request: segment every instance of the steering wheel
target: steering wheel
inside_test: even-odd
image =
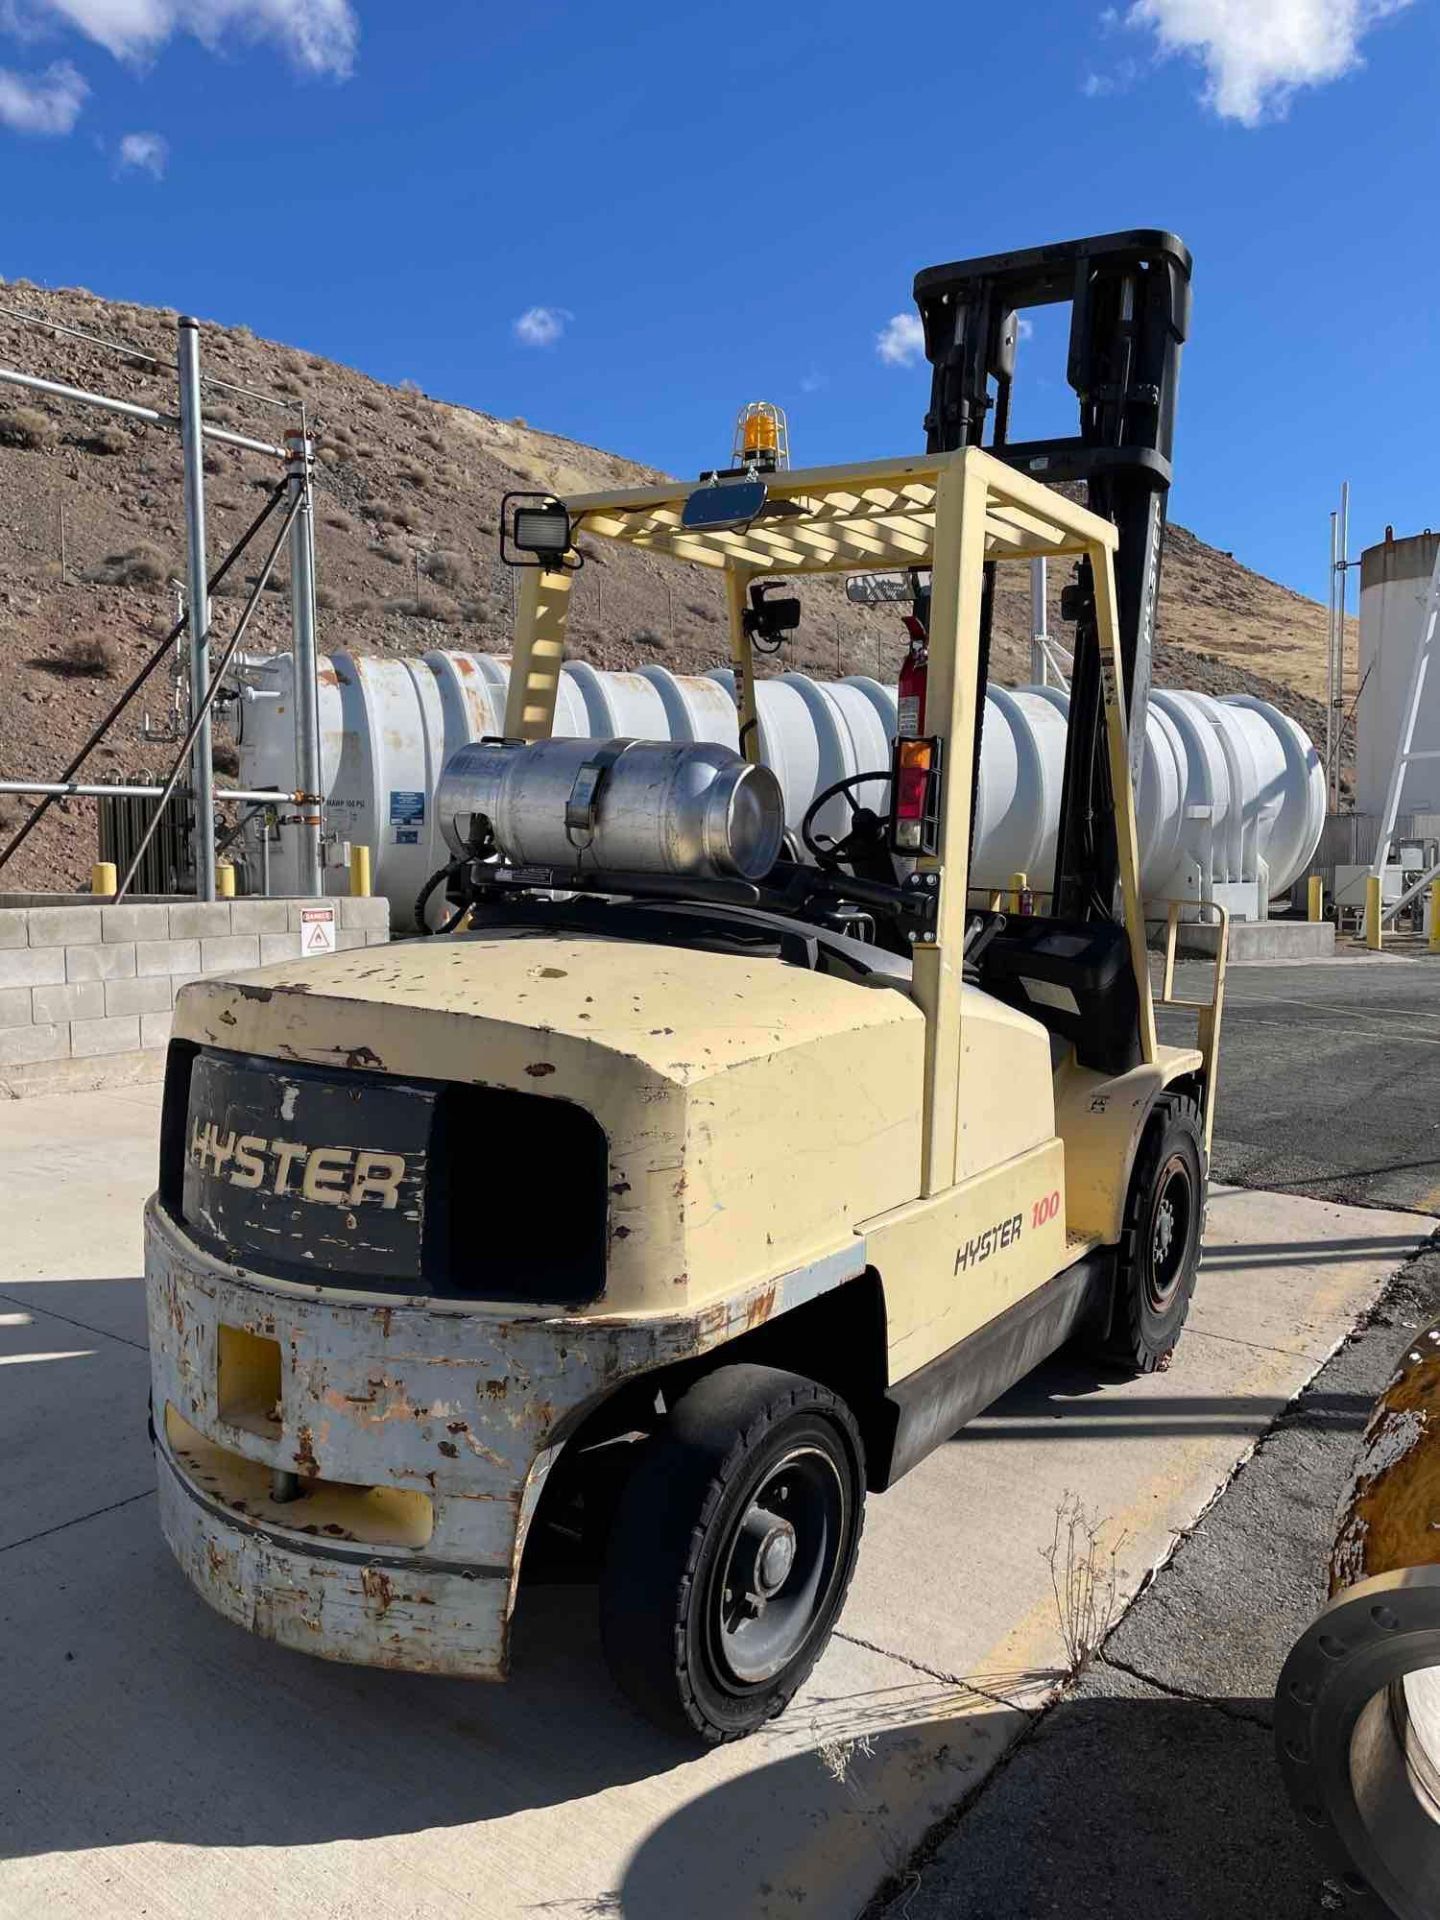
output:
[[[858,803],[854,789],[876,781],[891,782],[890,768],[878,771],[853,775],[832,784],[814,798],[807,809],[800,826],[800,834],[805,847],[820,867],[834,869],[851,857],[859,844],[875,841],[890,818]],[[850,814],[849,830],[838,841],[829,835],[817,836],[812,829],[818,814],[830,801],[841,796],[845,798]]]

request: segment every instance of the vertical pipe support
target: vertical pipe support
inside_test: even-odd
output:
[[[1049,685],[1048,615],[1047,600],[1047,560],[1041,556],[1030,560],[1031,641],[1030,656],[1030,678],[1032,683],[1043,687]]]
[[[200,711],[209,689],[209,631],[210,627],[203,464],[203,421],[199,361],[199,326],[195,319],[182,315],[177,326],[177,360],[183,465],[183,485],[187,538],[187,591],[191,719]],[[192,748],[192,780],[194,799],[193,856],[197,898],[215,900],[214,807],[211,721],[207,713],[198,731]]]
[[[1378,951],[1382,949],[1383,941],[1382,912],[1382,880],[1379,875],[1372,873],[1365,877],[1365,943],[1368,949]]]
[[[1324,883],[1321,875],[1311,874],[1307,884],[1307,918],[1311,923],[1323,920],[1323,905]]]
[[[300,801],[298,882],[300,893],[314,897],[324,892],[322,849],[322,804],[323,780],[320,745],[313,516],[311,480],[313,446],[304,431],[292,430],[285,433],[287,493],[291,501],[300,500],[289,533],[290,597],[295,685],[295,750],[297,791],[312,798]]]

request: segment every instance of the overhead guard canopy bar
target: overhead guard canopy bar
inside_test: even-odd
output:
[[[767,477],[768,499],[765,514],[746,529],[686,530],[680,520],[694,483],[674,482],[664,486],[570,497],[566,502],[578,531],[712,568],[737,567],[748,572],[801,574],[931,567],[934,557],[936,491],[942,474],[966,459],[985,461],[988,500],[985,527],[986,558],[1004,561],[1080,555],[1097,544],[1113,551],[1117,538],[1113,524],[975,448],[944,454],[915,456],[842,467],[795,470]]]

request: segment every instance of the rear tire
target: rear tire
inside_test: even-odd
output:
[[[607,1553],[600,1594],[602,1644],[614,1678],[636,1707],[662,1727],[716,1744],[744,1736],[782,1711],[814,1667],[839,1616],[855,1566],[863,1517],[864,1452],[854,1417],[835,1393],[798,1375],[741,1363],[710,1373],[680,1398],[638,1462],[620,1502]]]
[[[1167,1368],[1188,1315],[1200,1259],[1207,1170],[1200,1106],[1189,1096],[1169,1092],[1158,1097],[1143,1136],[1128,1191],[1117,1257],[1110,1332],[1100,1346],[1100,1357],[1141,1373]]]

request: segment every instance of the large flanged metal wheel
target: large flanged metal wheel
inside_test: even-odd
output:
[[[1276,1693],[1275,1734],[1279,1766],[1300,1819],[1344,1886],[1356,1915],[1395,1915],[1400,1920],[1432,1920],[1440,1910],[1440,1566],[1430,1565],[1379,1574],[1343,1590],[1299,1638],[1285,1663]]]
[[[716,1742],[742,1736],[783,1710],[820,1655],[842,1607],[857,1555],[864,1494],[863,1452],[853,1417],[836,1395],[812,1380],[749,1364],[721,1368],[680,1397],[660,1433],[648,1443],[623,1495],[607,1551],[601,1590],[601,1631],[607,1659],[621,1688],[647,1715],[662,1725]]]

